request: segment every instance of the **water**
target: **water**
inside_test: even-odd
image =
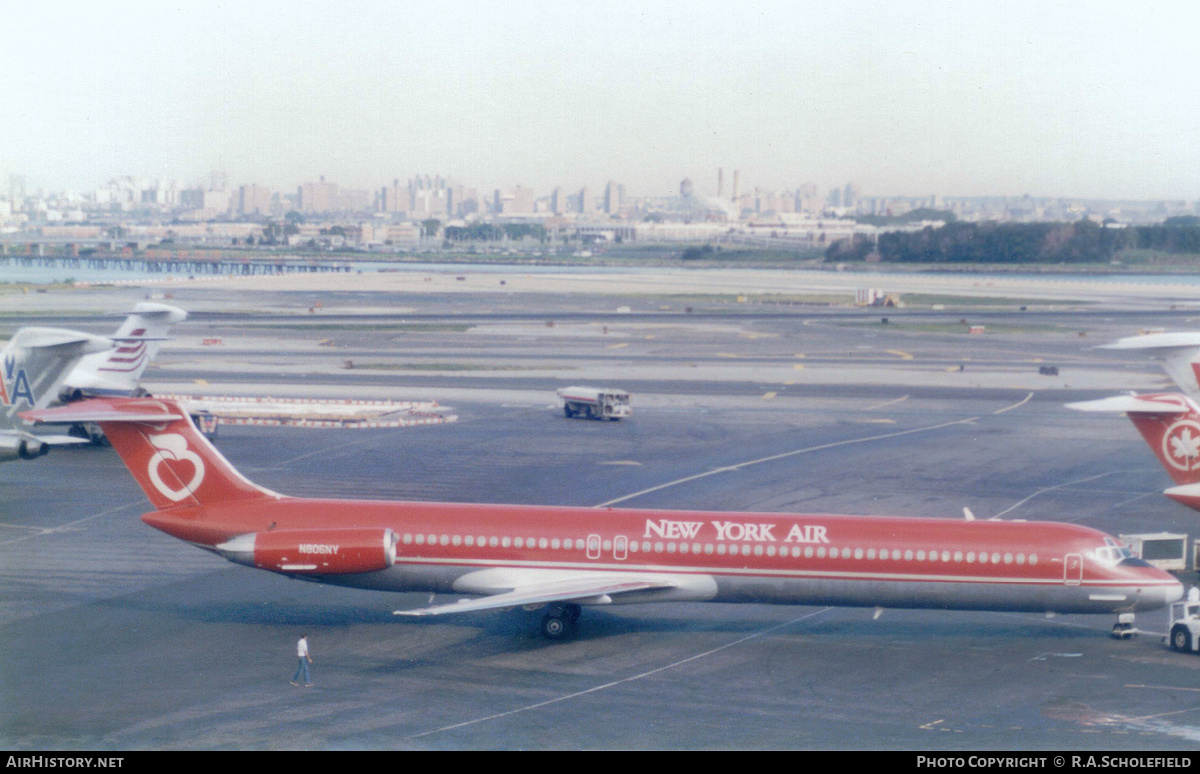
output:
[[[570,265],[491,264],[416,262],[348,262],[322,261],[327,265],[349,266],[353,272],[366,274],[381,272],[527,274],[562,273],[632,273],[661,270],[656,267],[625,267]],[[112,268],[108,269],[68,266],[48,266],[44,265],[26,266],[0,264],[0,283],[28,283],[35,284],[75,282],[107,283],[152,280],[185,280],[190,276],[209,278],[222,274],[193,273],[183,269],[176,271],[147,271],[143,269]]]
[[[321,262],[330,265],[349,265],[354,272],[366,274],[380,272],[519,274],[631,274],[662,271],[663,267],[527,264],[354,261],[346,262],[326,260]],[[97,283],[154,280],[185,280],[192,274],[186,270],[153,272],[142,269],[72,267],[68,266],[24,266],[0,264],[0,282],[42,284],[72,281]],[[1200,274],[1182,274],[1038,273],[1030,272],[966,273],[938,271],[919,273],[928,276],[993,281],[1018,279],[1062,282],[1081,281],[1120,284],[1159,284],[1189,286],[1200,285]],[[911,268],[898,266],[889,271],[853,272],[853,276],[861,277],[866,282],[883,282],[897,274],[914,274]],[[196,274],[197,278],[221,275]]]

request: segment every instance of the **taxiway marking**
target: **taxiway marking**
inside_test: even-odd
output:
[[[410,736],[406,739],[415,739],[510,716],[552,705],[646,678],[709,656],[751,640],[759,638],[834,609],[833,607],[828,607],[783,623],[767,628],[712,649],[635,675],[606,683],[569,694],[506,711],[442,727]]]
[[[644,495],[720,473],[736,471],[746,467],[822,450],[921,433],[958,425],[970,424],[982,418],[980,415],[968,418],[860,438],[843,440],[804,448],[721,467],[668,482],[601,503],[592,507],[599,508],[608,507]],[[997,414],[1024,405],[1034,394],[1030,393],[1022,401],[992,413]]]

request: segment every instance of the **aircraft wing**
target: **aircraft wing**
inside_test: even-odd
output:
[[[676,588],[676,584],[669,579],[657,579],[627,575],[610,575],[580,574],[551,580],[535,581],[507,591],[480,598],[462,600],[452,603],[416,609],[393,611],[397,615],[426,616],[540,605],[556,602],[572,602],[594,604],[604,604],[612,601],[611,596],[640,591],[665,590]]]

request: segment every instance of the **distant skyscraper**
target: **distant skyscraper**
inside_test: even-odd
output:
[[[550,209],[552,214],[557,215],[562,215],[565,210],[565,201],[560,187],[555,187],[551,193],[550,202]]]
[[[592,200],[587,187],[585,186],[579,191],[579,207],[578,212],[581,214],[588,214],[594,209]]]
[[[619,213],[622,203],[623,186],[619,186],[611,180],[606,185],[604,196],[604,212],[610,215],[615,215]]]
[[[19,212],[23,210],[26,196],[26,181],[23,175],[13,174],[9,176],[9,198],[14,212]]]
[[[717,198],[724,198],[724,173],[723,168],[719,167],[718,170]]]
[[[256,184],[239,186],[235,200],[237,212],[242,215],[268,215],[271,211],[272,193],[270,189]]]
[[[735,202],[738,200],[739,192],[739,170],[734,170],[733,174],[732,191],[731,200]]]
[[[309,182],[298,187],[297,194],[297,201],[300,211],[304,213],[320,213],[333,211],[337,199],[338,187],[336,183],[327,183],[322,175],[317,183]]]
[[[843,190],[842,201],[842,206],[849,208],[854,208],[857,204],[859,196],[859,191],[858,186],[851,182],[846,184]]]
[[[689,198],[693,196],[693,184],[690,178],[686,178],[681,181],[679,188],[679,195],[684,198]]]
[[[535,210],[535,197],[532,189],[518,185],[512,190],[512,212],[523,214],[532,214]]]

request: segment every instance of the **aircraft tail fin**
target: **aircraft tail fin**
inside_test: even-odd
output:
[[[114,351],[86,356],[75,368],[67,379],[67,389],[75,394],[128,396],[136,393],[141,377],[146,367],[156,356],[162,341],[167,340],[171,326],[186,319],[188,315],[184,310],[169,305],[150,302],[138,302],[112,337],[118,344]]]
[[[1200,483],[1200,407],[1188,397],[1177,394],[1149,394],[1137,396],[1120,396],[1092,401],[1068,404],[1068,408],[1084,411],[1118,411],[1126,413],[1176,484],[1182,485]]]
[[[160,511],[181,505],[201,506],[233,501],[281,498],[278,494],[254,484],[237,471],[197,429],[187,414],[175,402],[148,398],[98,398],[66,404],[62,407],[24,412],[21,417],[42,422],[99,423],[110,442],[154,506]]]
[[[112,340],[76,331],[42,327],[27,327],[18,330],[3,351],[3,361],[0,373],[0,401],[9,416],[20,410],[42,408],[57,399],[63,381],[80,360],[91,353],[102,354],[113,347]]]
[[[1200,332],[1168,332],[1166,333],[1154,333],[1123,338],[1115,342],[1098,347],[1099,349],[1116,350],[1134,350],[1143,352],[1161,361],[1163,368],[1179,389],[1195,400],[1200,400]]]

